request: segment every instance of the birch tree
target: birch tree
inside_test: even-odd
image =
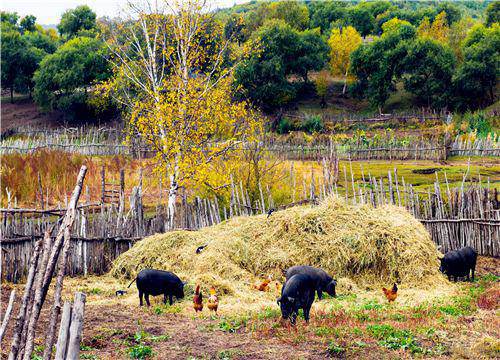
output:
[[[333,29],[328,42],[330,47],[330,63],[332,75],[344,76],[344,81],[343,94],[345,94],[347,86],[347,81],[349,76],[350,64],[350,56],[362,43],[361,35],[357,32],[355,28],[351,26],[346,26],[348,27]]]
[[[161,0],[156,2],[129,3],[129,18],[117,23],[109,24],[105,30],[105,35],[113,55],[111,60],[115,76],[104,88],[123,106],[124,113],[129,121],[130,138],[138,136],[154,149],[159,170],[165,173],[170,180],[168,203],[168,227],[173,228],[176,200],[179,189],[186,181],[202,181],[214,160],[230,153],[243,141],[252,139],[252,135],[259,130],[260,123],[247,103],[232,101],[232,70],[245,50],[233,51],[234,43],[224,37],[224,27],[213,18],[206,0]]]

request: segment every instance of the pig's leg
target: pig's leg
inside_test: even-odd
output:
[[[173,303],[173,296],[171,293],[169,296],[169,305],[172,305]]]
[[[143,292],[139,291],[140,306],[143,306]]]
[[[304,313],[304,316],[306,323],[310,323],[309,322],[310,315],[309,317],[310,310],[310,306],[306,305],[303,309]]]
[[[167,295],[165,292],[163,298],[163,303],[166,304],[167,300]]]
[[[145,300],[148,307],[150,306],[149,295],[148,293],[145,293]]]
[[[474,264],[471,270],[472,274],[472,281],[474,281],[475,273],[475,264]]]
[[[291,313],[290,318],[290,323],[293,325],[295,325],[297,316],[298,315],[296,311],[295,310]]]
[[[318,299],[321,300],[322,298],[322,290],[320,289],[317,290]]]

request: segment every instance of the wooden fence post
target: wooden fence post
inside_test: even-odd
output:
[[[56,345],[56,349],[55,360],[66,360],[66,353],[69,335],[70,324],[71,320],[72,307],[70,302],[66,301],[64,304],[62,314],[59,331],[57,344]]]
[[[105,169],[104,164],[101,169],[101,203],[104,204],[105,202]]]
[[[71,322],[69,332],[69,338],[67,351],[66,358],[68,360],[79,360],[80,343],[82,338],[82,333],[84,317],[84,312],[86,297],[85,293],[77,292],[75,294],[73,308],[71,316]]]

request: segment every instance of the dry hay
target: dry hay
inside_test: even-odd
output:
[[[234,218],[215,226],[196,231],[175,231],[146,238],[115,260],[112,270],[112,275],[119,278],[133,278],[141,269],[152,268],[173,271],[192,285],[200,283],[205,290],[214,285],[221,292],[240,301],[251,302],[263,295],[250,287],[271,274],[274,279],[282,280],[282,270],[297,264],[307,264],[323,268],[339,280],[339,289],[341,293],[375,289],[398,282],[401,289],[415,289],[440,292],[451,287],[439,271],[439,253],[423,225],[402,208],[391,206],[373,207],[366,205],[351,206],[336,198],[329,198],[317,206],[300,206],[273,213],[268,219],[265,215]],[[209,244],[200,255],[195,254],[196,248],[205,243]],[[268,300],[276,299],[274,295],[267,296]]]

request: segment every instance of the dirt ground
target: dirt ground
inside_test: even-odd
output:
[[[1,103],[1,128],[2,132],[19,127],[40,127],[44,128],[49,127],[55,127],[63,125],[63,114],[59,112],[51,112],[45,113],[41,112],[33,101],[28,99],[17,99],[13,104],[9,102],[5,101]]]
[[[458,283],[457,295],[448,300],[436,299],[431,305],[425,302],[412,306],[405,304],[403,298],[389,305],[379,296],[368,294],[340,294],[336,299],[328,298],[314,304],[309,325],[299,318],[296,330],[281,322],[277,305],[266,303],[259,312],[226,313],[223,308],[218,317],[204,310],[203,315],[196,315],[191,308],[191,295],[172,306],[163,306],[160,297],[154,298],[151,308],[139,308],[136,291],[132,286],[125,297],[116,298],[114,291],[124,285],[109,276],[67,279],[64,291],[64,299],[70,299],[74,291],[85,291],[87,298],[81,359],[116,359],[139,358],[166,359],[322,359],[329,358],[386,359],[422,357],[436,359],[463,358],[498,358],[500,354],[500,320],[498,316],[500,296],[500,259],[480,257],[477,269],[478,280],[473,283]],[[2,284],[1,307],[4,312],[12,284]],[[2,350],[2,359],[7,357],[13,325],[11,321]],[[47,303],[42,312],[38,334],[44,334],[49,309]],[[43,340],[41,336],[37,339],[36,353],[43,352]],[[16,286],[20,295],[23,286]],[[220,298],[222,309],[224,299]]]

